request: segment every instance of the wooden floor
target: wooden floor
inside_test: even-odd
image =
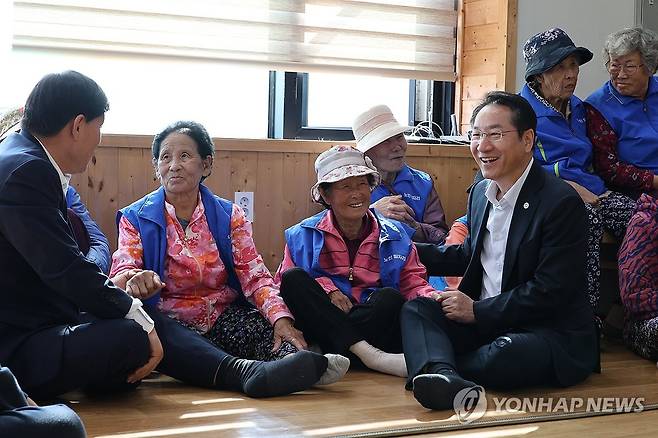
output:
[[[403,387],[405,380],[367,371],[351,371],[340,383],[284,397],[254,400],[235,393],[189,387],[166,377],[144,382],[134,393],[108,398],[90,398],[78,393],[66,394],[65,399],[82,417],[90,437],[137,438],[160,437],[190,437],[199,438],[229,436],[255,437],[294,436],[320,437],[325,436],[388,436],[424,433],[418,436],[436,436],[442,430],[441,436],[466,437],[536,436],[559,437],[587,434],[593,437],[631,436],[635,437],[656,436],[658,410],[554,421],[538,421],[512,425],[466,428],[458,422],[454,411],[429,411],[421,407]],[[605,348],[603,355],[603,374],[591,376],[585,383],[566,389],[542,388],[506,393],[487,392],[488,408],[481,422],[512,420],[529,421],[525,412],[495,412],[493,397],[644,397],[646,406],[658,405],[658,370],[655,363],[639,358],[616,344]]]

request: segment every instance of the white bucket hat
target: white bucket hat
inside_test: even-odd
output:
[[[380,175],[370,159],[358,150],[351,146],[345,145],[336,145],[319,155],[315,162],[315,168],[317,175],[317,182],[311,189],[311,196],[314,202],[321,203],[321,198],[319,188],[320,183],[333,183],[347,178],[356,176],[373,175],[371,183],[371,189],[378,185],[381,180]]]
[[[408,127],[400,125],[395,118],[389,107],[385,105],[379,105],[373,107],[356,117],[352,125],[352,129],[356,140],[356,145],[357,149],[364,153],[373,147],[390,138],[406,131]]]

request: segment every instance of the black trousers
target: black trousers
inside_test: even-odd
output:
[[[44,330],[30,337],[12,356],[11,366],[27,393],[36,398],[49,398],[76,389],[84,389],[96,392],[108,392],[130,389],[136,385],[126,383],[127,376],[147,361],[150,354],[150,345],[146,334],[137,323],[126,319],[94,320],[74,327],[57,327]],[[206,387],[219,387],[230,389],[224,385],[218,373],[219,364],[229,355],[199,334],[153,308],[144,308],[155,322],[155,327],[163,347],[164,356],[157,368],[158,371],[189,384]],[[52,377],[43,379],[43,369],[50,364],[60,364],[59,371]],[[43,348],[48,343],[52,345],[62,344],[62,348]]]
[[[30,336],[14,351],[8,364],[24,390],[34,399],[47,399],[75,389],[83,389],[100,392],[109,392],[129,389],[135,386],[126,383],[127,375],[148,361],[150,347],[147,335],[141,327],[132,320],[122,319],[92,320],[76,326],[57,326],[44,329]]]
[[[481,333],[474,325],[457,323],[447,318],[444,314],[440,303],[428,298],[417,298],[405,304],[401,313],[402,336],[405,358],[409,375],[407,386],[409,388],[414,377],[427,371],[435,365],[439,367],[445,366],[455,369],[461,376],[478,384],[495,389],[511,389],[521,387],[553,383],[553,372],[551,352],[549,345],[542,337],[535,333],[518,331],[502,334]]]
[[[229,355],[200,334],[184,326],[175,320],[163,314],[153,307],[145,308],[153,320],[163,347],[164,357],[156,369],[162,373],[189,384],[205,387],[219,387],[227,389],[236,389],[226,387],[218,374],[219,364]]]
[[[301,268],[293,268],[283,273],[280,292],[283,299],[295,317],[295,326],[303,332],[307,341],[319,344],[323,352],[346,354],[350,346],[363,340],[386,352],[395,353],[402,353],[402,348],[399,317],[404,299],[397,290],[390,288],[382,288],[372,293],[366,303],[354,305],[347,314],[333,304],[324,289]]]
[[[0,435],[4,437],[39,438],[48,438],[52,437],[65,438],[82,438],[86,436],[84,428],[80,419],[74,411],[64,405],[41,406],[39,407],[29,406],[23,393],[9,369],[0,367]]]

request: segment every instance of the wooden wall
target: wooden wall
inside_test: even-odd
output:
[[[213,171],[206,183],[217,195],[233,200],[235,191],[254,191],[254,236],[256,244],[270,270],[276,269],[281,259],[283,250],[283,230],[318,211],[320,207],[310,201],[309,189],[315,182],[314,161],[319,153],[329,148],[334,142],[287,140],[214,139],[217,148]],[[74,176],[72,181],[91,213],[109,239],[113,251],[117,242],[115,219],[116,211],[159,186],[151,166],[150,136],[105,135],[85,173]],[[449,222],[465,213],[466,191],[477,168],[466,146],[409,145],[408,164],[431,173],[443,204]]]
[[[473,109],[486,92],[497,89],[515,92],[516,44],[516,34],[517,0],[461,0],[460,5],[457,41],[457,65],[458,77],[456,85],[456,106],[455,111],[463,133],[469,129],[469,121]]]

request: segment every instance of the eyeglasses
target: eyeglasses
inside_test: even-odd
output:
[[[619,74],[623,69],[628,75],[632,75],[637,72],[638,68],[644,66],[644,64],[635,65],[629,64],[622,65],[610,63],[609,62],[605,64],[607,69],[610,74]]]
[[[484,132],[476,131],[467,131],[468,139],[473,143],[479,143],[487,137],[492,142],[500,142],[502,139],[505,133],[514,132],[519,132],[516,130],[507,130],[505,131],[493,131],[488,133]]]

